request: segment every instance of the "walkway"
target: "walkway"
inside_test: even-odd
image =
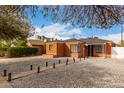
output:
[[[40,59],[43,57],[41,56],[33,56],[31,57],[25,57],[13,58],[0,58],[0,63],[9,63],[12,62],[10,63],[14,62],[18,62],[27,61],[31,60]]]

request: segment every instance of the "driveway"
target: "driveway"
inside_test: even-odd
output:
[[[102,87],[108,88],[112,87],[113,88],[119,87],[124,87],[124,64],[123,60],[107,58],[89,58],[81,61],[77,60],[79,62],[65,66],[58,67],[55,69],[50,69],[46,71],[40,73],[36,73],[29,76],[17,79],[10,82],[10,84],[12,87],[23,88],[23,87],[30,88],[28,87],[35,88],[41,88],[46,87],[44,88],[51,87],[57,88],[56,87],[68,88],[72,87],[71,88],[75,87],[78,88],[78,87],[85,88],[89,87],[104,88]],[[9,70],[13,72],[17,72],[17,74],[20,70],[17,69],[22,68],[21,71],[25,68],[24,72],[25,71],[30,69],[26,69],[29,64],[28,65],[26,64],[31,62],[17,62],[18,63],[10,64],[12,65],[6,64],[2,65],[4,66],[1,66],[1,70],[4,68],[2,67],[7,68],[7,66]],[[58,62],[58,59],[49,59],[49,63],[50,62]],[[65,58],[61,58],[62,61],[65,62]],[[43,59],[39,59],[42,61],[43,63]],[[45,59],[45,61],[48,60],[48,59]],[[24,63],[22,64],[20,65],[21,64],[19,63]],[[69,60],[72,61],[72,59]],[[21,66],[19,68],[19,65]],[[39,65],[38,63],[37,65]]]

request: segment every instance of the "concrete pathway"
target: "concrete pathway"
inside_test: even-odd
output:
[[[13,58],[2,58],[0,59],[0,63],[9,63],[12,62],[10,63],[14,62],[18,62],[27,61],[31,60],[40,59],[43,57],[41,56],[34,56],[30,57],[25,57]]]
[[[0,63],[5,63],[5,64],[19,62],[23,62],[36,61],[42,59],[53,59],[53,58],[44,58],[43,56],[33,56],[31,57],[26,57],[12,58],[0,58]],[[54,58],[55,59],[53,60],[58,59],[66,59],[71,57],[57,57],[59,58]]]

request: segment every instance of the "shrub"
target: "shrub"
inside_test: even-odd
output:
[[[6,55],[7,49],[8,48],[0,48],[0,57],[4,57]]]
[[[36,48],[24,47],[25,48],[21,47],[10,47],[12,48],[8,48],[7,53],[8,57],[18,57],[27,56],[36,55],[38,51],[38,49]]]

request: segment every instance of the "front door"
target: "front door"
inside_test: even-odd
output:
[[[88,45],[88,55],[89,57],[93,57],[93,45]]]

